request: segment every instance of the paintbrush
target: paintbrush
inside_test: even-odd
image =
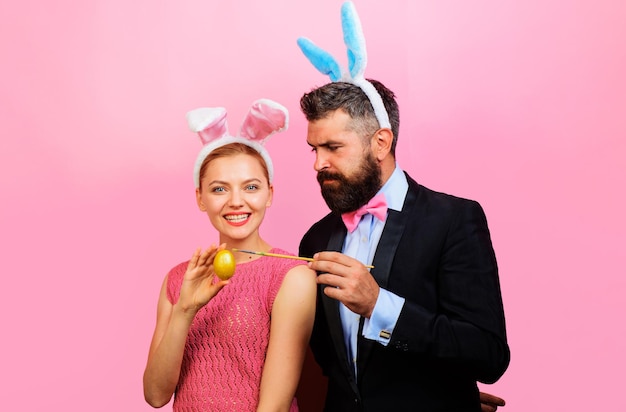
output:
[[[265,256],[281,258],[294,259],[299,260],[310,261],[314,261],[314,259],[306,257],[295,256],[265,252],[245,250],[233,248],[232,251],[235,252],[239,252],[258,255]],[[364,266],[371,269],[375,267],[369,265]]]

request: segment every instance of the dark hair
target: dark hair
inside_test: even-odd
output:
[[[253,148],[252,147],[242,143],[230,143],[217,148],[210,152],[202,162],[199,172],[199,190],[202,191],[202,185],[201,183],[210,162],[218,158],[227,157],[242,154],[250,155],[259,161],[264,171],[264,175],[269,183],[269,174],[268,167],[265,161],[258,151]]]
[[[355,131],[365,137],[371,136],[380,126],[376,118],[374,110],[367,96],[361,88],[351,83],[343,82],[333,82],[312,90],[301,97],[300,104],[301,110],[308,121],[314,121],[325,118],[331,113],[339,109],[345,111],[352,119],[351,125]],[[367,80],[376,88],[382,99],[390,121],[393,138],[391,153],[394,157],[399,131],[399,109],[395,98],[395,94],[380,82],[372,79]]]

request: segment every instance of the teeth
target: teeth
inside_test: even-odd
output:
[[[232,222],[239,222],[247,219],[249,215],[250,214],[242,214],[240,215],[231,215],[225,216],[225,219]]]

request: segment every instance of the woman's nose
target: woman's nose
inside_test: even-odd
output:
[[[233,207],[243,206],[243,198],[242,194],[238,191],[234,190],[236,191],[232,191],[229,200],[229,205]]]

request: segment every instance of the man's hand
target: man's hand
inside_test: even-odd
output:
[[[504,406],[506,401],[496,396],[486,393],[480,392],[481,412],[495,412],[498,406]]]
[[[323,291],[327,296],[340,301],[353,312],[367,318],[371,316],[379,294],[379,287],[376,281],[363,264],[355,259],[338,252],[320,252],[314,255],[314,261],[309,264],[312,269],[322,273],[317,278],[317,283],[328,285]]]

